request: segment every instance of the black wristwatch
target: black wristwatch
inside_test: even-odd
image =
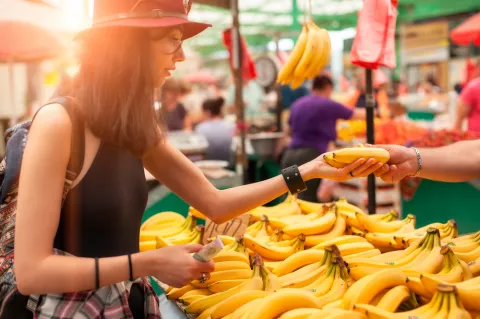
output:
[[[290,193],[293,195],[305,191],[307,188],[297,166],[298,165],[293,165],[282,170],[282,175],[286,183]]]

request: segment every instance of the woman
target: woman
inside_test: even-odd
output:
[[[205,120],[196,126],[195,131],[205,136],[209,145],[205,157],[208,160],[222,160],[230,162],[231,158],[231,146],[235,128],[233,124],[223,119],[223,113],[222,111],[224,103],[224,99],[221,97],[205,100],[202,106]]]
[[[181,100],[182,94],[186,90],[182,88],[182,84],[178,81],[173,79],[168,79],[162,88],[161,99],[161,115],[169,131],[179,131],[183,130],[187,131],[191,131],[192,127],[191,121],[186,109]]]
[[[85,155],[83,168],[66,199],[66,205],[61,209],[63,184],[69,159],[72,134],[72,123],[63,105],[52,104],[42,108],[37,114],[29,134],[21,169],[15,237],[15,268],[18,290],[24,295],[42,295],[27,306],[40,318],[101,318],[160,318],[158,302],[146,277],[153,276],[164,283],[178,288],[193,280],[206,278],[215,269],[212,262],[201,263],[190,255],[199,250],[201,245],[174,246],[146,252],[139,252],[138,242],[141,220],[148,196],[144,173],[144,167],[163,184],[217,223],[222,223],[269,201],[293,188],[282,175],[260,183],[224,190],[217,190],[188,159],[164,140],[162,131],[158,128],[154,108],[154,91],[161,87],[176,65],[185,60],[182,42],[206,29],[209,25],[188,21],[189,2],[186,6],[183,0],[103,0],[96,0],[93,26],[81,36],[83,47],[80,58],[80,68],[70,92],[63,92],[74,99],[85,123]],[[300,167],[298,171],[304,179],[323,178],[346,179],[351,171],[358,176],[372,173],[371,160],[360,160],[343,169],[333,169],[318,159]],[[76,252],[69,251],[64,217],[77,216]],[[53,248],[66,253],[53,254]],[[17,312],[12,318],[21,318]]]
[[[289,121],[289,127],[288,131],[291,136],[291,142],[282,159],[281,166],[284,168],[293,165],[300,165],[309,162],[328,150],[330,144],[336,140],[336,122],[340,119],[365,119],[366,114],[365,109],[350,109],[332,100],[333,84],[332,80],[327,75],[321,75],[316,77],[313,81],[311,95],[297,100],[292,106]],[[320,179],[316,179],[307,182],[308,189],[304,192],[299,194],[299,198],[309,201],[317,202],[317,190],[320,184]]]

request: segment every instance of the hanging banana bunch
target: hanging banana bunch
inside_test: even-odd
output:
[[[331,53],[331,44],[329,35],[327,30],[320,28],[310,19],[304,25],[296,44],[287,61],[283,66],[278,75],[277,82],[283,85],[289,84],[293,90],[300,87],[305,80],[312,79],[318,75],[330,61]]]

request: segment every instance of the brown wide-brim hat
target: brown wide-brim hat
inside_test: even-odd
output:
[[[84,32],[100,28],[109,27],[126,27],[149,28],[154,28],[182,26],[183,30],[183,40],[190,38],[200,33],[212,25],[209,24],[190,21],[188,17],[192,4],[193,0],[95,0],[92,27]]]

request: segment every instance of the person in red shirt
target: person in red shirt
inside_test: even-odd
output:
[[[466,118],[468,121],[468,131],[480,132],[480,77],[479,77],[469,82],[463,89],[458,102],[457,111],[457,117],[455,125],[455,129],[461,130],[462,128],[463,122]]]

